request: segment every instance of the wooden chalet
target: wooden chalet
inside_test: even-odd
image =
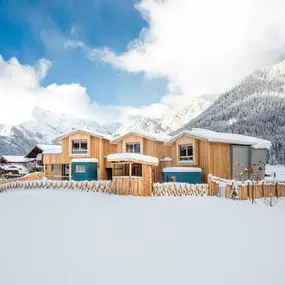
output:
[[[92,180],[110,180],[116,176],[137,176],[147,163],[142,160],[139,164],[134,157],[127,159],[127,154],[135,154],[155,158],[156,162],[151,164],[147,171],[151,170],[151,180],[155,182],[175,182],[203,183],[207,182],[207,177],[209,173],[223,178],[240,180],[260,178],[264,177],[264,171],[267,150],[270,146],[270,142],[256,138],[234,134],[219,133],[200,129],[194,129],[186,131],[172,137],[166,136],[162,137],[143,132],[131,131],[121,136],[111,137],[84,130],[76,130],[56,138],[61,142],[61,150],[48,150],[43,152],[44,157],[45,173],[48,178],[61,179]],[[111,156],[116,154],[121,160],[117,161]],[[142,171],[142,176],[149,175]]]
[[[37,144],[31,148],[25,156],[25,158],[33,160],[36,162],[36,166],[43,166],[43,152],[46,151],[61,151],[61,145],[40,144],[39,144]]]

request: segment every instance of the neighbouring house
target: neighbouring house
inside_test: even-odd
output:
[[[3,155],[5,156],[0,157],[0,174],[6,174],[10,173],[15,174],[24,174],[28,173],[28,168],[27,170],[28,165],[31,161],[31,160],[26,158],[23,156],[17,156],[7,155],[9,156]]]
[[[185,177],[188,170],[186,167],[197,167],[201,169],[201,181],[206,183],[208,174],[212,174],[219,177],[227,179],[244,180],[259,180],[264,179],[267,151],[271,146],[272,142],[253,137],[229,133],[222,133],[201,129],[193,129],[190,131],[184,131],[174,136],[170,139],[165,141],[164,145],[172,147],[172,162],[168,163],[168,167],[180,167],[178,172],[174,170],[171,174],[171,180],[173,180],[176,172],[176,177],[181,177],[181,174],[185,168]],[[165,178],[168,182],[168,177],[166,174]],[[192,176],[195,171],[190,172]]]
[[[142,177],[147,172],[142,171],[150,158],[157,160],[147,168],[151,173],[151,181],[158,182],[181,182],[196,183],[207,182],[208,173],[224,178],[242,180],[250,179],[257,180],[264,177],[267,150],[272,145],[269,141],[242,135],[216,132],[200,129],[193,129],[189,131],[184,131],[174,136],[159,136],[140,131],[131,131],[118,137],[112,137],[84,130],[76,130],[56,138],[61,142],[61,148],[43,151],[45,169],[45,173],[48,178],[57,179],[92,180],[109,180],[115,177]],[[137,157],[130,158],[127,154],[135,154],[143,159],[138,163]],[[114,159],[111,155],[117,155],[119,160]]]
[[[59,145],[41,144],[37,144],[31,148],[25,156],[25,158],[31,159],[35,161],[35,167],[42,166],[43,166],[43,152],[46,151],[53,150],[57,151],[61,150],[61,146]]]

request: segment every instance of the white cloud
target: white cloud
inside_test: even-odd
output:
[[[129,71],[134,73],[143,72],[150,77],[166,77],[169,81],[169,93],[161,99],[161,104],[155,108],[188,104],[194,98],[201,95],[214,95],[219,94],[231,88],[247,75],[256,69],[275,63],[280,59],[280,54],[284,54],[285,40],[285,0],[237,0],[233,1],[225,0],[170,0],[166,1],[160,0],[143,0],[135,6],[149,23],[149,29],[143,29],[139,38],[129,43],[127,52],[119,55],[107,48],[103,49],[89,49],[89,57],[96,59],[100,59],[111,64],[117,68]],[[72,45],[88,49],[81,41]]]
[[[5,61],[0,57],[0,100],[1,104],[0,123],[11,123],[20,122],[29,118],[30,111],[35,107],[72,114],[81,117],[91,117],[102,123],[107,123],[126,120],[129,116],[137,115],[159,116],[163,113],[175,107],[189,103],[197,96],[219,94],[231,88],[254,69],[275,63],[280,59],[280,54],[284,54],[285,40],[285,0],[241,0],[237,1],[221,0],[143,0],[136,6],[150,25],[142,30],[139,38],[129,43],[125,53],[117,54],[108,48],[102,49],[92,49],[80,41],[66,41],[60,37],[60,41],[45,41],[51,45],[50,49],[62,47],[63,42],[65,48],[75,47],[84,49],[91,59],[100,59],[113,65],[114,67],[134,73],[144,72],[147,77],[166,77],[169,82],[167,95],[161,98],[160,103],[134,108],[130,106],[100,106],[95,102],[91,102],[84,87],[78,84],[51,85],[46,87],[41,85],[41,81],[46,75],[51,66],[51,61],[42,58],[35,66],[23,66],[15,58]]]
[[[0,119],[0,124],[17,124],[30,119],[31,110],[35,107],[39,107],[43,109],[70,114],[84,118],[91,118],[102,122],[111,122],[120,118],[121,110],[114,107],[103,107],[91,102],[86,92],[86,88],[78,84],[64,84],[62,85],[52,84],[46,87],[42,86],[40,81],[46,76],[48,71],[52,64],[48,59],[40,59],[35,66],[21,65],[16,58],[12,58],[6,62],[0,55],[0,100],[1,104]]]

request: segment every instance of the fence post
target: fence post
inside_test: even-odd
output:
[[[254,204],[254,181],[252,181],[252,204]]]
[[[276,181],[275,186],[276,197],[279,198],[278,187],[278,181],[277,183]]]

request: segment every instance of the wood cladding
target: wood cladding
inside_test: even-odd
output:
[[[112,179],[112,192],[115,194],[123,195],[144,196],[151,196],[152,194],[152,166],[148,165],[142,165],[142,177],[132,177],[124,176],[126,177],[118,176],[114,176]]]
[[[231,179],[231,162],[230,145],[222,143],[214,143],[198,139],[186,134],[180,137],[169,145],[166,145],[162,142],[131,134],[124,137],[114,143],[110,143],[108,140],[79,131],[61,139],[62,147],[62,154],[48,154],[44,155],[44,165],[57,164],[71,164],[72,158],[94,158],[98,159],[98,180],[104,180],[108,178],[108,168],[111,168],[111,164],[107,162],[106,158],[107,154],[126,152],[126,143],[140,143],[141,154],[156,157],[159,161],[159,165],[151,170],[151,176],[154,182],[163,182],[163,168],[168,167],[178,167],[188,166],[199,167],[202,169],[201,178],[202,183],[207,183],[207,177],[209,173],[219,177]],[[193,144],[193,161],[181,163],[180,160],[179,145]],[[88,144],[88,153],[85,155],[76,155],[72,154],[72,140],[80,140],[87,140]],[[169,157],[173,160],[169,162],[160,162],[164,157]]]

